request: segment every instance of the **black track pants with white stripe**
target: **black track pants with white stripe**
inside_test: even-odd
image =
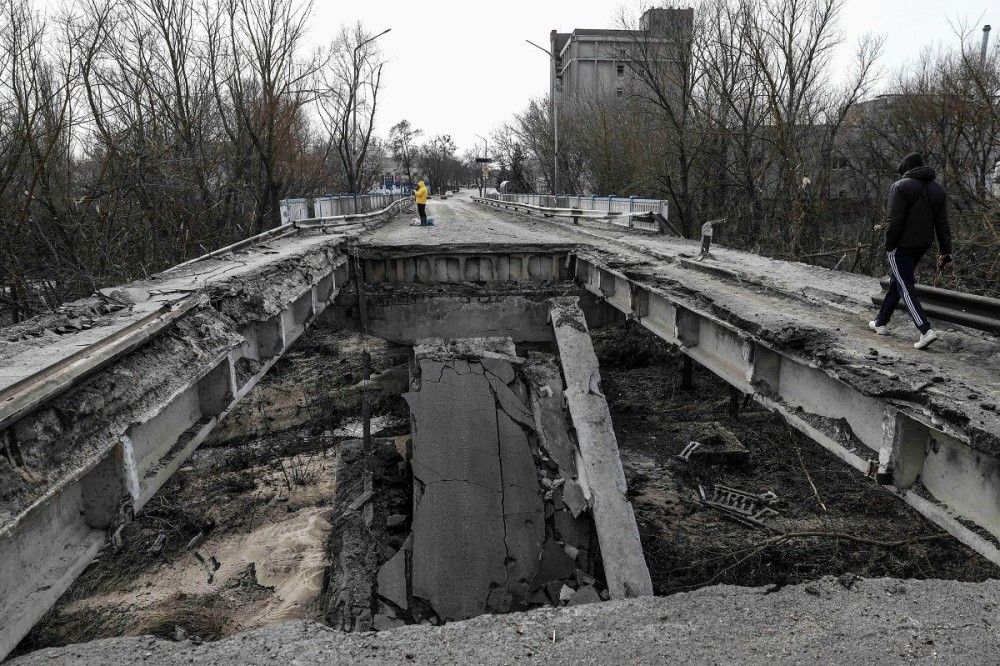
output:
[[[888,323],[895,308],[902,301],[918,329],[922,334],[931,328],[915,291],[915,269],[926,249],[898,248],[887,253],[887,259],[890,272],[890,286],[875,324],[882,327]]]

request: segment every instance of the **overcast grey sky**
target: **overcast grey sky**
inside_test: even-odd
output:
[[[316,0],[316,39],[335,32],[340,24],[360,20],[374,32],[392,28],[379,42],[389,60],[378,127],[383,131],[404,117],[427,134],[449,133],[463,150],[479,142],[475,134],[487,136],[492,129],[525,106],[530,98],[544,95],[548,87],[547,56],[524,42],[527,38],[546,46],[550,29],[617,27],[617,17],[625,4],[620,0],[509,0],[503,3],[470,2],[466,0],[445,0],[421,2],[394,0],[347,1],[341,0]],[[839,69],[849,67],[848,46],[867,31],[886,35],[884,65],[886,69],[912,62],[924,46],[958,43],[949,22],[962,21],[993,24],[992,40],[1000,37],[1000,0],[847,0],[840,25],[846,39]],[[635,0],[627,0],[629,6],[636,7]]]

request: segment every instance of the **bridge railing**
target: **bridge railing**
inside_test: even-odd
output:
[[[364,214],[384,209],[392,203],[411,196],[396,192],[395,194],[370,194],[358,195],[348,194],[330,195],[308,198],[293,198],[285,199],[280,202],[282,224],[303,220],[327,218],[345,215]]]
[[[519,203],[541,207],[560,208],[572,208],[620,214],[626,216],[631,213],[638,214],[650,213],[661,216],[665,220],[669,219],[669,202],[665,200],[645,199],[634,197],[559,195],[560,196],[537,194],[491,194],[487,197],[510,203]],[[620,219],[612,219],[610,223],[620,226],[636,228],[652,231],[659,231],[659,225],[656,220],[631,219],[624,217]]]

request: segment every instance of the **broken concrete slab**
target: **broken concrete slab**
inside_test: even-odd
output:
[[[564,485],[563,494],[563,501],[572,514],[574,519],[589,508],[589,502],[582,487],[575,481],[568,479]]]
[[[556,537],[565,544],[571,545],[579,549],[590,549],[590,521],[582,517],[575,518],[569,510],[556,510],[553,515],[553,521]]]
[[[412,429],[411,469],[413,474],[413,545],[409,572],[412,619],[429,618],[442,621],[462,619],[488,612],[509,612],[540,603],[558,603],[561,585],[568,584],[576,590],[578,566],[592,572],[589,514],[575,518],[561,507],[560,530],[581,545],[556,540],[555,512],[550,495],[565,488],[567,480],[548,452],[538,446],[539,435],[523,361],[508,338],[469,340],[421,340],[415,345],[410,392],[404,395],[411,411]],[[568,417],[560,416],[568,453],[577,447],[568,433]],[[583,491],[575,484],[584,507]],[[558,401],[552,409],[565,410]]]
[[[411,554],[412,544],[412,535],[406,539],[403,545],[392,558],[380,567],[377,577],[377,594],[400,609],[405,611],[409,606],[408,581],[409,580],[407,564]]]
[[[535,588],[553,582],[557,582],[570,578],[576,570],[576,562],[567,555],[562,547],[554,539],[548,538],[545,543],[540,555],[539,565],[531,587]]]
[[[731,431],[718,423],[712,423],[704,428],[696,435],[696,439],[685,448],[681,456],[692,462],[712,465],[716,464],[738,466],[748,464],[750,460],[750,452]]]
[[[506,611],[520,606],[528,594],[528,583],[538,568],[538,553],[545,536],[544,511],[542,498],[537,479],[537,471],[524,430],[505,412],[497,411],[500,448],[500,469],[503,488],[502,503],[506,552],[504,560],[507,571],[507,577],[504,585],[495,589],[490,599],[490,610]],[[508,593],[511,599],[501,601]]]
[[[568,601],[568,606],[574,606],[591,603],[598,603],[602,600],[598,591],[592,586],[588,585],[584,585],[577,590]]]
[[[581,472],[590,491],[592,507],[610,595],[615,599],[648,595],[653,593],[651,579],[644,557],[633,510],[627,498],[627,487],[607,402],[600,388],[599,366],[583,315],[575,298],[553,299],[550,314],[556,337],[566,384],[565,395],[580,449],[583,468]]]
[[[486,339],[479,341],[420,341],[415,350],[415,361],[420,369],[419,390],[405,394],[414,423],[411,467],[414,475],[414,498],[412,576],[413,595],[425,600],[442,620],[465,619],[489,610],[505,611],[525,600],[544,536],[543,505],[533,460],[524,430],[509,414],[517,397],[501,379],[515,379],[511,365],[518,362],[511,341]],[[519,412],[531,415],[522,401]],[[484,366],[483,359],[489,359],[489,372]]]
[[[558,465],[564,477],[575,479],[577,475],[576,462],[577,448],[569,435],[564,403],[562,378],[554,356],[532,352],[528,356],[528,364],[524,367],[532,388],[530,395],[532,410],[541,445]]]

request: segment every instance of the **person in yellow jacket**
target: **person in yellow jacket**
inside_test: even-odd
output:
[[[426,212],[426,207],[429,191],[424,181],[420,180],[414,194],[421,226],[430,226]]]

